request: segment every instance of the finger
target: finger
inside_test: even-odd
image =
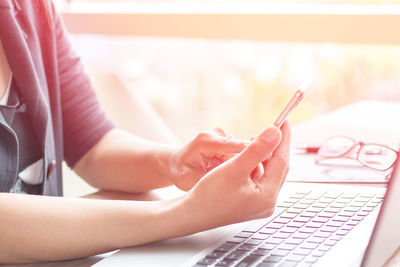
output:
[[[220,127],[217,127],[213,129],[212,128],[211,132],[217,135],[223,136],[227,136],[226,132]]]
[[[265,130],[259,135],[238,155],[230,162],[234,167],[236,173],[247,178],[251,173],[256,167],[259,163],[263,162],[268,155],[277,147],[279,143],[281,138],[281,134],[279,129],[275,127],[270,127]]]
[[[279,145],[273,153],[271,158],[267,161],[263,161],[264,170],[263,181],[265,185],[271,186],[278,189],[282,184],[286,176],[288,170],[288,166],[290,153],[290,145],[291,133],[289,124],[286,121],[281,128],[282,134],[282,139]]]
[[[260,162],[257,166],[252,172],[250,176],[254,181],[257,181],[262,178],[264,171],[263,165]]]
[[[223,155],[235,154],[240,152],[244,149],[246,148],[249,143],[248,141],[244,140],[240,140],[235,138],[219,136],[213,135],[208,137],[208,138],[202,141],[200,148],[205,154],[215,154],[217,153]]]

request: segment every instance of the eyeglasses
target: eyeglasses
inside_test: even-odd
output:
[[[319,147],[317,153],[321,158],[316,160],[317,163],[325,159],[342,158],[357,160],[364,166],[379,171],[385,171],[393,167],[399,152],[388,146],[380,144],[368,143],[361,142],[345,136],[339,136],[330,138],[323,144]]]

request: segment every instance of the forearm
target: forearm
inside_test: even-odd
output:
[[[90,151],[74,166],[74,170],[89,183],[97,188],[120,191],[133,192],[145,192],[153,189],[171,185],[169,163],[171,153],[175,149],[171,146],[149,141],[119,130],[112,130]]]
[[[192,233],[195,229],[190,228],[190,223],[184,220],[190,218],[185,216],[186,212],[185,207],[179,199],[164,201],[151,201],[147,202],[125,201],[97,200],[35,196],[10,194],[0,194],[0,234],[1,238],[0,247],[0,263],[14,263],[61,260],[83,257],[108,251],[123,247],[141,244],[163,239]]]

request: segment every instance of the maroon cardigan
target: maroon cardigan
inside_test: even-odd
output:
[[[62,161],[65,160],[69,166],[73,167],[76,162],[102,138],[113,126],[102,111],[88,77],[85,73],[79,58],[75,54],[68,39],[68,35],[59,16],[55,11],[53,3],[48,0],[0,0],[0,37],[17,87],[25,100],[29,115],[35,127],[35,133],[43,150],[44,170],[43,195],[62,196]],[[3,126],[0,119],[0,192],[9,192],[17,177],[18,155],[18,141],[15,135]]]

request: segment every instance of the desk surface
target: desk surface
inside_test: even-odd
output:
[[[310,120],[293,126],[293,144],[315,144],[320,143],[330,136],[344,135],[365,141],[381,142],[387,144],[400,144],[400,103],[394,103],[370,101],[362,101],[336,110],[314,118]],[[109,253],[81,259],[68,261],[36,264],[16,265],[6,265],[9,266],[24,266],[65,267],[73,267],[90,266],[111,254]],[[108,198],[117,199],[115,198],[146,200],[155,198],[155,194],[141,195],[118,195],[107,192],[101,192],[91,196],[98,198]],[[400,263],[400,253],[396,253],[389,266],[395,265]]]

